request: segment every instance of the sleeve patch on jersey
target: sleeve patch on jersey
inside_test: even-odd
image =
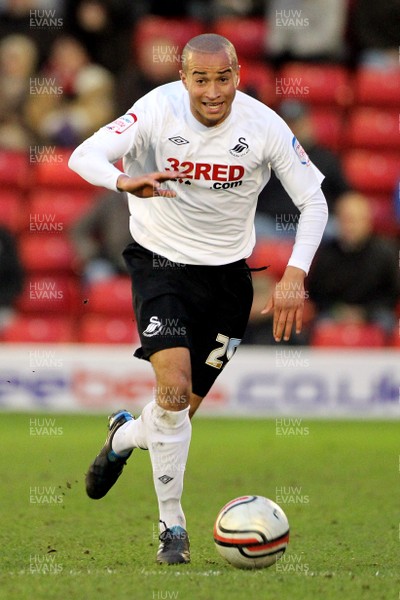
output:
[[[128,113],[118,118],[106,126],[107,129],[117,134],[122,134],[137,121],[137,116],[133,113]]]
[[[310,160],[307,154],[295,136],[293,136],[292,143],[293,148],[297,156],[301,163],[302,164],[308,166],[310,165]]]

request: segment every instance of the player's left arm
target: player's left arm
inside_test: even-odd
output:
[[[302,328],[305,293],[304,281],[306,274],[302,269],[292,266],[287,266],[282,278],[276,285],[274,290],[262,312],[263,315],[273,310],[273,334],[275,341],[279,342],[282,338],[286,341],[289,340],[294,325],[295,333],[299,334]]]
[[[296,333],[301,333],[305,296],[304,281],[321,240],[328,216],[327,202],[320,186],[323,176],[310,161],[288,127],[282,120],[277,119],[275,133],[275,142],[271,154],[271,165],[291,199],[301,212],[294,247],[286,269],[282,278],[276,285],[272,294],[261,313],[265,314],[273,310],[273,333],[275,341],[289,340],[294,326]]]

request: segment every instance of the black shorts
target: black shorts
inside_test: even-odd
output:
[[[136,357],[148,360],[153,353],[165,349],[177,347],[186,347],[190,350],[192,373],[192,391],[199,396],[205,396],[218,376],[234,353],[244,334],[252,304],[253,292],[250,269],[244,260],[221,266],[200,266],[175,263],[149,251],[134,241],[122,252],[132,281],[133,304],[142,347],[135,351]]]

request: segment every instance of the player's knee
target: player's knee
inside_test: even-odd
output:
[[[161,379],[158,380],[156,392],[156,399],[158,404],[167,410],[182,410],[188,406],[190,397],[191,387],[190,377],[184,370],[174,369]]]

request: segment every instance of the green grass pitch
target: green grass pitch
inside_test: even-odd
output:
[[[1,545],[0,600],[99,600],[112,598],[116,600],[265,600],[359,600],[398,599],[400,594],[399,527],[399,424],[395,422],[347,422],[303,420],[298,428],[278,429],[275,420],[195,418],[183,499],[191,541],[192,561],[190,565],[162,567],[155,563],[157,541],[157,513],[148,452],[136,450],[130,459],[122,477],[104,499],[92,502],[84,493],[84,472],[105,439],[106,417],[12,414],[2,413],[0,421],[1,471]],[[291,528],[290,544],[284,557],[276,566],[256,571],[240,571],[225,563],[216,552],[212,536],[213,522],[220,508],[228,501],[242,494],[259,494],[278,501],[287,514]],[[52,420],[40,435],[31,435],[32,418]]]

